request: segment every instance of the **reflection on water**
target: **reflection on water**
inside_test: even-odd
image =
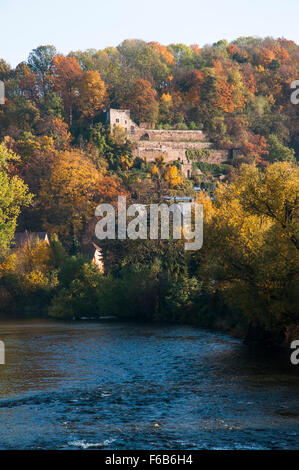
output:
[[[113,322],[91,323],[38,321],[0,322],[0,338],[6,345],[6,365],[0,367],[0,449],[40,449],[91,448],[114,449],[266,449],[299,448],[299,386],[298,367],[290,365],[288,356],[276,351],[256,351],[246,348],[240,341],[222,334],[189,327],[158,326]]]

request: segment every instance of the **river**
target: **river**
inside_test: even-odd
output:
[[[157,326],[115,321],[70,323],[42,320],[0,321],[0,340],[5,342],[6,364],[0,366],[1,389],[0,394],[0,449],[189,449],[299,449],[299,366],[291,366],[288,357],[272,350],[256,352],[243,345],[241,341],[224,334],[185,326]]]

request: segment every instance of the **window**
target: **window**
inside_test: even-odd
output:
[[[116,122],[119,123],[119,118],[116,118]]]

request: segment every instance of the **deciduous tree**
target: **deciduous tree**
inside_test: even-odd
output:
[[[107,100],[106,87],[98,71],[88,71],[83,73],[79,83],[79,91],[80,95],[78,105],[80,115],[84,118],[92,119],[98,114],[100,110],[104,109]]]
[[[82,76],[82,71],[79,64],[75,58],[58,55],[53,58],[50,69],[50,77],[58,94],[61,96],[64,104],[65,112],[70,126],[72,125],[72,121],[74,105],[78,102],[79,94],[79,83]]]

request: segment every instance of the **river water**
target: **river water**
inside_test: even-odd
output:
[[[0,449],[7,449],[196,449],[299,449],[299,366],[291,366],[287,357],[273,351],[252,352],[238,340],[223,334],[185,326],[157,326],[114,321],[78,323],[27,320],[29,321],[0,322],[0,339],[6,343],[6,365],[0,365]]]

